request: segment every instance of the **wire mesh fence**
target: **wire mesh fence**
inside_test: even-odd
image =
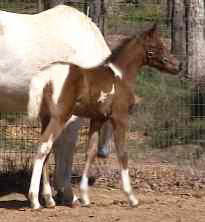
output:
[[[151,68],[145,67],[137,77],[136,82],[136,94],[142,98],[140,104],[136,106],[134,114],[130,118],[130,129],[128,137],[128,143],[130,156],[134,159],[137,158],[145,159],[149,155],[155,152],[158,157],[170,161],[174,156],[178,162],[178,159],[198,159],[203,158],[205,140],[204,131],[205,133],[204,110],[204,88],[203,84],[197,85],[191,81],[181,81],[176,77],[161,73]],[[129,36],[146,29],[156,20],[159,22],[161,31],[164,38],[164,43],[171,49],[171,28],[167,15],[165,1],[140,1],[136,4],[132,4],[127,1],[123,3],[116,1],[108,1],[106,6],[105,23],[105,38],[111,48],[115,47],[121,40]],[[0,162],[4,159],[11,158],[19,153],[26,156],[30,151],[33,152],[33,148],[38,142],[40,130],[38,121],[32,124],[26,120],[25,114],[6,114],[2,113],[0,116]],[[31,0],[19,1],[5,0],[0,2],[0,9],[18,12],[34,13],[38,12],[38,5],[37,1]],[[86,9],[82,3],[71,5],[82,10]],[[81,131],[80,139],[87,131],[87,127]],[[78,143],[85,144],[85,138]],[[193,149],[188,149],[191,145]],[[163,153],[166,153],[166,157]]]

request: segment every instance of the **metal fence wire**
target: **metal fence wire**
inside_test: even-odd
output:
[[[204,152],[205,138],[205,96],[204,98],[205,89],[203,81],[198,85],[190,81],[181,81],[177,78],[167,74],[161,73],[153,69],[145,67],[136,78],[136,94],[142,98],[140,104],[135,107],[135,112],[130,118],[130,130],[128,136],[128,145],[131,158],[140,158],[145,159],[147,155],[158,149],[161,156],[162,151],[169,152],[169,156],[165,156],[168,161],[173,155],[177,158],[179,147],[185,150],[183,158],[187,157],[188,147],[192,146],[192,150],[189,158],[201,158]],[[120,40],[137,32],[145,29],[151,25],[156,20],[159,22],[162,34],[164,38],[164,43],[171,48],[171,28],[167,19],[166,9],[165,1],[139,1],[133,5],[132,1],[105,1],[106,5],[105,24],[105,38],[111,48],[115,47]],[[38,142],[40,133],[39,122],[30,123],[24,113],[0,113],[0,165],[4,164],[4,160],[10,160],[14,159],[19,155],[23,156],[33,152],[33,149]],[[1,9],[15,12],[32,13],[38,12],[38,1],[30,0],[1,0],[0,5]],[[87,125],[80,133],[79,148],[84,146],[86,139]],[[78,8],[83,11],[82,2],[71,6]],[[83,149],[79,149],[81,153]]]

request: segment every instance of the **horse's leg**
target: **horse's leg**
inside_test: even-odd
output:
[[[133,207],[138,205],[138,201],[135,197],[133,193],[130,181],[128,166],[128,153],[126,145],[125,147],[126,138],[127,140],[126,136],[128,129],[128,120],[126,115],[123,119],[123,117],[119,118],[113,119],[113,131],[116,149],[119,162],[121,171],[121,175],[122,183],[123,190],[126,195],[128,199],[129,205]]]
[[[72,175],[72,171],[73,155],[74,155],[76,140],[77,142],[78,131],[80,127],[80,118],[76,117],[77,116],[72,116],[66,123],[66,125],[63,131],[59,137],[54,143],[55,155],[56,166],[55,171],[55,186],[57,190],[57,201],[71,205],[74,204],[77,199],[77,197],[73,194],[72,189],[71,181]]]
[[[48,165],[49,153],[47,157],[45,160],[45,162],[43,168],[43,186],[42,195],[45,202],[46,207],[50,208],[55,207],[55,202],[52,196],[52,190],[49,182],[48,169]],[[43,134],[49,123],[50,119],[50,115],[48,114],[44,115],[40,114],[41,126],[41,135]]]
[[[89,206],[90,202],[88,194],[88,171],[92,162],[93,162],[97,154],[97,147],[99,136],[99,131],[102,125],[102,122],[100,121],[91,120],[90,124],[89,137],[86,153],[86,162],[83,173],[80,185],[81,197],[82,202],[83,206]]]
[[[103,125],[103,126],[100,132],[99,143],[97,154],[99,156],[97,157],[106,158],[108,157],[111,150],[112,142],[112,126],[110,122],[111,121],[106,121]]]
[[[29,198],[31,202],[31,207],[34,209],[39,209],[41,206],[38,199],[40,183],[40,180],[42,172],[43,165],[46,158],[51,151],[52,146],[54,141],[61,132],[63,128],[63,124],[60,124],[56,119],[52,118],[50,121],[48,126],[42,135],[40,140],[40,144],[35,158],[34,163],[32,175],[31,182],[29,190]]]

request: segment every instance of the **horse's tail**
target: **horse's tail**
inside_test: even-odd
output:
[[[29,94],[29,100],[27,109],[29,118],[32,119],[38,118],[40,110],[43,97],[43,91],[46,85],[49,81],[50,77],[49,75],[43,75],[40,71],[37,75],[33,76],[33,77],[30,83]]]
[[[52,97],[54,104],[57,104],[58,99],[60,95],[66,78],[67,78],[69,71],[69,63],[61,62],[55,62],[46,66],[40,70],[38,74],[34,75],[31,81],[29,91],[29,95],[28,110],[28,114],[29,118],[37,118],[39,114],[41,107],[43,96],[43,92],[46,85],[50,82],[52,82],[53,88],[53,93]]]

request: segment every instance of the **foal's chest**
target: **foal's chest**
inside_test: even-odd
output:
[[[116,87],[114,83],[113,83],[106,86],[102,86],[101,84],[96,84],[96,86],[91,86],[88,88],[82,88],[82,89],[76,99],[75,105],[74,108],[74,114],[85,117],[92,118],[108,118],[112,111],[112,105],[116,92]]]

